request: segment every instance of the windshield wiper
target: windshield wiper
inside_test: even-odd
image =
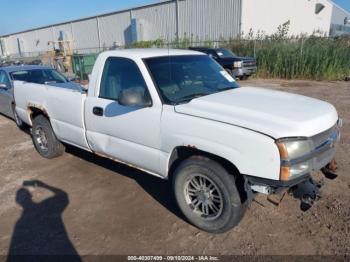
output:
[[[174,105],[182,104],[183,103],[187,103],[191,101],[196,98],[198,98],[204,96],[210,95],[212,93],[196,93],[198,94],[194,94],[182,97],[181,99],[174,102]]]

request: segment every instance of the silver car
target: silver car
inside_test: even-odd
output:
[[[85,90],[78,84],[71,81],[74,79],[68,79],[56,70],[49,67],[41,66],[35,66],[28,65],[24,66],[18,66],[0,67],[0,113],[5,115],[15,120],[16,124],[20,127],[23,127],[23,122],[18,116],[15,110],[14,89],[13,81],[15,80],[28,82],[32,83],[43,84],[54,86],[63,87],[71,89]]]

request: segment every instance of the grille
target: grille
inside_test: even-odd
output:
[[[318,170],[322,168],[328,164],[335,156],[336,151],[335,147],[330,147],[325,151],[317,155],[313,160],[313,168],[314,170]],[[337,125],[336,125],[331,128],[321,133],[316,135],[311,138],[313,142],[315,150],[316,149],[320,147],[330,138],[334,138],[335,131],[336,133],[337,131]]]
[[[336,125],[333,126],[333,127],[321,133],[316,135],[311,138],[313,142],[315,148],[317,148],[327,141],[333,132],[336,131]]]
[[[243,61],[243,66],[246,67],[252,67],[256,66],[256,61],[254,60],[250,60],[246,61]]]
[[[329,163],[330,163],[332,159],[334,159],[336,151],[336,148],[334,147],[332,148],[331,148],[317,156],[313,159],[313,168],[314,170],[318,170],[324,167]]]

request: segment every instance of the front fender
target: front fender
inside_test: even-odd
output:
[[[279,180],[280,168],[280,157],[278,149],[273,138],[255,131],[224,123],[193,116],[177,113],[170,106],[164,108],[162,117],[161,128],[161,151],[165,152],[161,160],[161,169],[166,175],[169,169],[170,158],[174,149],[180,146],[191,147],[221,157],[232,163],[239,171],[242,174],[265,178],[275,180]]]

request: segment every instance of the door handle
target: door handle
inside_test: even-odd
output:
[[[103,116],[103,108],[99,107],[93,107],[93,114],[97,116]]]

